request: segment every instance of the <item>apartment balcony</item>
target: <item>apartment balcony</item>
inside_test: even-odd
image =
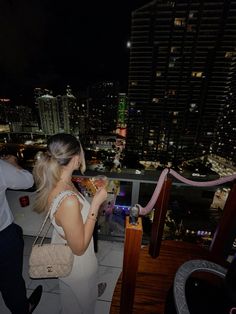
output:
[[[164,313],[167,294],[173,283],[174,276],[179,266],[187,260],[199,258],[214,261],[226,267],[235,253],[233,244],[235,237],[236,216],[232,214],[236,209],[236,188],[231,181],[218,186],[196,187],[183,183],[168,175],[169,179],[165,183],[158,198],[155,202],[154,209],[138,218],[138,228],[129,223],[130,207],[136,204],[140,204],[144,207],[153,197],[160,172],[155,172],[135,174],[135,171],[118,173],[113,172],[105,173],[110,182],[115,182],[119,188],[108,193],[109,201],[103,207],[94,233],[95,247],[97,253],[99,265],[99,281],[105,281],[109,284],[103,296],[97,300],[96,314],[121,313]],[[32,205],[35,192],[33,189],[25,191],[7,191],[8,200],[16,221],[23,229],[26,242],[26,251],[24,259],[24,273],[29,293],[38,283],[28,277],[27,267],[30,247],[33,237],[38,231],[43,219],[42,215],[37,214],[32,211]],[[59,313],[59,291],[57,279],[52,284],[52,280],[41,280],[44,287],[44,293],[42,301],[37,313]],[[92,172],[82,176],[76,173],[73,177],[73,182],[90,199],[89,186],[83,185],[81,180],[90,178],[97,174]],[[0,301],[0,313],[9,313]],[[220,236],[213,246],[213,241],[216,230]],[[199,181],[214,180],[212,178],[193,178]],[[52,236],[49,230],[48,237]]]

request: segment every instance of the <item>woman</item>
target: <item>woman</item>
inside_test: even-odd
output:
[[[94,313],[95,305],[98,293],[97,286],[97,260],[95,255],[92,236],[100,205],[107,199],[107,193],[105,188],[100,188],[94,196],[90,205],[74,186],[71,181],[73,170],[81,169],[82,174],[85,170],[85,163],[83,150],[79,141],[73,135],[62,133],[54,135],[49,139],[47,152],[41,154],[37,160],[34,167],[33,172],[37,189],[37,193],[35,203],[35,211],[39,212],[51,210],[50,215],[51,221],[54,227],[52,238],[52,243],[62,243],[67,242],[71,249],[74,255],[74,262],[72,270],[69,276],[59,279],[61,294],[62,313],[70,314],[77,313],[83,313],[87,314]]]

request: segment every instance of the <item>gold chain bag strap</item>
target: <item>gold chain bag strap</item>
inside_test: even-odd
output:
[[[29,260],[29,275],[32,279],[47,278],[52,278],[65,277],[69,275],[72,269],[73,264],[74,256],[69,246],[63,243],[59,244],[44,243],[45,238],[49,229],[51,225],[51,221],[39,244],[37,242],[42,232],[49,217],[51,210],[49,210],[41,226],[40,230],[33,243],[31,252]],[[57,209],[61,203],[63,199],[68,193],[60,195],[62,196],[58,198]]]

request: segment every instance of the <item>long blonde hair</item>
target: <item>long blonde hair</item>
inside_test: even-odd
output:
[[[49,138],[47,148],[48,146],[48,151],[38,153],[36,157],[36,161],[33,170],[33,174],[36,186],[37,187],[35,200],[34,205],[34,210],[39,213],[47,210],[48,197],[52,189],[55,187],[61,176],[62,167],[67,165],[74,156],[80,154],[81,163],[80,168],[82,174],[86,169],[83,149],[78,139],[70,134],[64,133],[60,133],[54,135]]]

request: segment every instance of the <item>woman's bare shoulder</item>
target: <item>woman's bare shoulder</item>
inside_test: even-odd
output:
[[[78,204],[80,204],[79,199],[79,198],[76,192],[71,190],[67,190],[55,188],[56,189],[53,189],[49,195],[48,200],[48,204],[50,208],[54,202],[59,198],[59,204],[58,209],[65,206],[67,207],[70,206],[74,206],[78,207]]]
[[[62,200],[61,204],[67,206],[75,206],[77,207],[80,203],[78,197],[76,193],[72,191],[68,191],[68,193],[65,193],[65,194]]]

